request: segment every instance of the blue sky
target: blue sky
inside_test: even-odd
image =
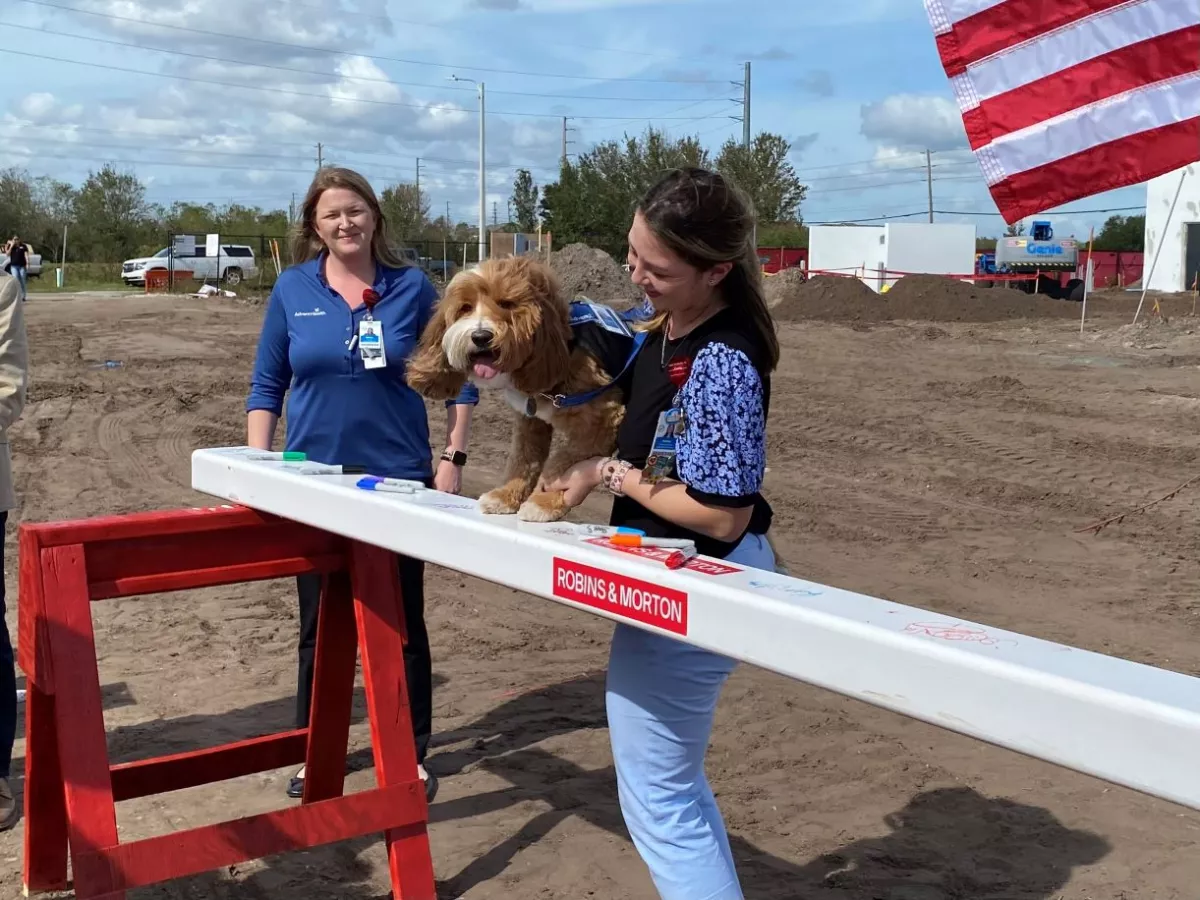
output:
[[[678,0],[455,0],[423,5],[380,0],[0,0],[0,70],[8,89],[0,107],[0,168],[15,165],[77,183],[105,161],[140,175],[155,203],[185,200],[280,207],[308,186],[320,141],[326,160],[362,170],[378,188],[416,178],[417,165],[435,217],[449,205],[455,220],[477,219],[478,104],[475,85],[450,80],[455,75],[487,84],[488,202],[504,221],[514,170],[524,164],[541,184],[556,174],[564,115],[569,117],[570,152],[655,124],[675,134],[698,134],[715,152],[728,137],[739,137],[742,63],[752,61],[752,127],[782,134],[793,143],[792,163],[811,188],[803,217],[813,222],[921,213],[927,208],[923,150],[933,151],[935,209],[968,213],[995,213],[977,167],[966,151],[962,127],[920,0],[855,0],[841,3]],[[1109,209],[1144,205],[1145,188],[1138,186],[1077,201],[1068,210]],[[1054,213],[1057,233],[1081,235],[1110,213]],[[1003,230],[999,216],[971,215],[982,236]]]

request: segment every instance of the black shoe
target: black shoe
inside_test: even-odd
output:
[[[302,776],[297,775],[292,777],[289,781],[286,793],[289,798],[298,799],[303,799],[304,780]],[[427,803],[431,803],[436,795],[439,787],[438,779],[431,773],[426,772],[427,776],[424,782]],[[0,830],[4,830],[1,825]]]
[[[0,779],[0,831],[6,831],[12,829],[18,821],[20,814],[20,809],[16,801],[8,779]]]
[[[304,787],[304,776],[298,772],[297,775],[293,776],[289,781],[286,793],[289,798],[296,799],[302,799]],[[305,771],[301,768],[300,772]]]

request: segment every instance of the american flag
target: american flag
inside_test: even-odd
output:
[[[939,54],[960,108],[970,144],[1001,214],[1010,223],[1070,201],[1145,181],[1200,160],[1200,0],[924,0]]]

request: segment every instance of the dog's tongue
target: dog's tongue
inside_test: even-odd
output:
[[[493,366],[487,363],[481,362],[476,362],[473,368],[474,374],[478,377],[487,380],[494,378],[498,374],[498,370]]]

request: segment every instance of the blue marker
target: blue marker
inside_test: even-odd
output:
[[[379,492],[411,494],[426,490],[423,482],[389,478],[382,478],[374,476],[368,476],[359,480],[355,485],[361,489]]]

